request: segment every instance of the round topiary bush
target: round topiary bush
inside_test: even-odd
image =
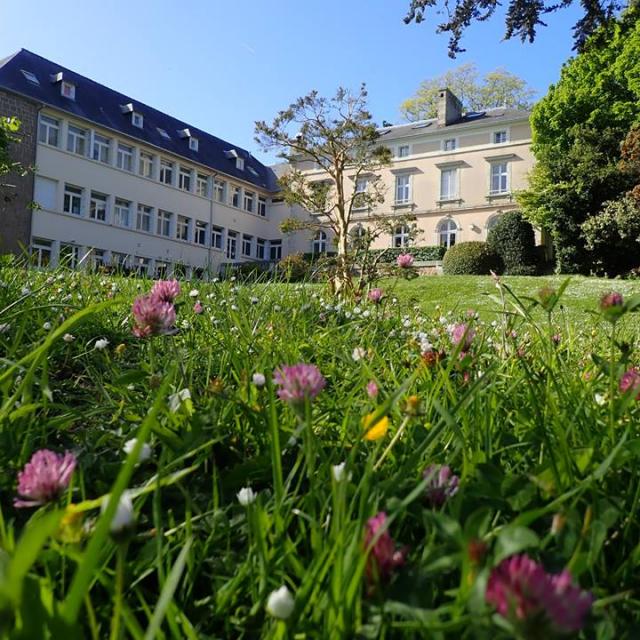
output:
[[[502,267],[502,263],[499,255],[488,246],[487,243],[478,241],[471,241],[457,244],[447,250],[443,260],[443,272],[448,275],[485,275],[490,273],[490,271],[501,271]]]
[[[520,211],[511,211],[501,215],[488,234],[487,241],[488,246],[500,256],[504,265],[505,273],[511,275],[534,275],[536,271],[535,237],[533,227],[523,216]]]

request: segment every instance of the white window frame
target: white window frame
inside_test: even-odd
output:
[[[189,240],[191,218],[183,215],[177,215],[176,222],[176,239],[181,241],[188,242]]]
[[[69,124],[67,131],[67,151],[82,156],[86,156],[87,148],[88,130]]]
[[[448,138],[443,140],[442,145],[442,151],[447,152],[455,151],[458,147],[458,143],[457,138]]]
[[[405,158],[410,156],[411,154],[411,148],[409,144],[402,144],[404,145],[399,145],[397,148],[397,152],[396,156],[399,158]]]
[[[133,167],[134,147],[118,142],[117,147],[117,156],[116,165],[118,168],[128,172],[133,172]]]
[[[256,259],[265,261],[266,249],[266,240],[261,238],[256,238]]]
[[[197,194],[208,199],[209,195],[209,178],[206,174],[196,173],[196,188]]]
[[[59,147],[60,141],[61,125],[59,120],[50,116],[40,114],[39,122],[38,141],[53,147]],[[52,137],[56,141],[52,142]]]
[[[315,235],[312,241],[312,254],[317,255],[326,253],[327,249],[327,234],[322,230],[318,230]]]
[[[436,229],[438,245],[446,247],[447,249],[455,245],[458,239],[458,233],[460,229],[455,221],[451,218],[445,218],[438,223]]]
[[[82,216],[83,212],[84,188],[65,183],[63,197],[63,212],[78,216]],[[75,204],[77,204],[77,211],[73,211],[76,207]]]
[[[160,163],[160,167],[159,180],[163,184],[171,186],[173,185],[173,177],[174,173],[175,163],[165,159],[161,159]]]
[[[194,243],[199,245],[206,246],[208,234],[208,224],[205,222],[200,220],[196,220],[194,227]]]
[[[226,185],[227,185],[226,181],[218,179],[214,179],[214,193],[216,201],[223,203],[225,202],[226,194]]]
[[[133,111],[131,115],[131,119],[132,125],[138,128],[142,129],[144,125],[144,117],[141,113]]]
[[[238,157],[237,159],[236,157],[236,169],[241,170],[239,171],[244,171],[245,165],[245,160],[242,158]]]
[[[411,176],[408,174],[397,174],[395,180],[395,205],[405,205],[411,203]]]
[[[458,167],[446,167],[441,169],[440,182],[440,201],[451,201],[459,199],[459,184]],[[453,176],[450,178],[445,180],[445,176]],[[447,187],[445,192],[445,186]]]
[[[60,266],[64,266],[70,268],[75,268],[78,266],[80,258],[80,246],[76,245],[72,243],[60,243],[59,257],[58,262]],[[69,263],[65,262],[65,258],[64,254],[66,250],[69,250],[69,256],[70,258],[68,262]]]
[[[94,132],[93,137],[91,158],[105,164],[109,164],[110,162],[111,139],[98,133]]]
[[[89,212],[89,219],[96,221],[105,222],[107,221],[107,195],[94,191],[90,191]]]
[[[153,232],[153,207],[140,203],[139,203],[137,208],[136,219],[136,230],[151,233]]]
[[[252,213],[254,212],[255,196],[256,196],[255,192],[244,190],[243,197],[243,207],[245,211]]]
[[[35,267],[42,268],[50,266],[53,258],[53,241],[39,238],[33,238],[31,244],[30,250],[31,258],[31,265]],[[34,263],[34,256],[36,256],[36,259]],[[44,258],[46,254],[46,261]]]
[[[401,224],[394,227],[392,237],[392,248],[405,248],[409,246],[410,234],[410,229],[408,225],[404,224]]]
[[[184,191],[191,191],[191,169],[180,165],[178,173],[178,188]]]
[[[76,91],[76,87],[73,83],[66,81],[61,81],[61,96],[67,98],[71,100],[75,100]]]
[[[242,234],[242,257],[251,257],[253,252],[253,236],[246,234]]]
[[[509,140],[508,129],[502,129],[498,130],[492,132],[492,144],[506,144]]]
[[[506,160],[502,160],[498,161],[494,161],[490,163],[490,174],[489,195],[504,195],[510,193],[510,163]]]
[[[172,212],[166,210],[158,209],[157,218],[156,231],[156,235],[164,237],[171,237],[171,231],[173,216]]]
[[[139,155],[139,163],[138,172],[142,177],[149,178],[153,178],[154,162],[154,158],[153,154],[143,151],[141,151]]]
[[[128,228],[130,226],[131,218],[131,202],[122,198],[116,198],[114,204],[113,223],[117,226]]]
[[[237,232],[230,230],[227,232],[226,245],[226,258],[234,261],[237,257]]]
[[[189,140],[189,149],[195,152],[199,151],[199,141],[198,139],[194,137],[190,137]]]
[[[267,205],[267,201],[266,197],[258,195],[258,206],[257,211],[258,215],[262,217],[266,217]]]
[[[272,262],[278,261],[282,259],[282,240],[271,240],[269,243],[269,261]]]
[[[238,186],[233,185],[231,191],[231,205],[239,209],[241,201],[241,196],[242,188]]]
[[[224,247],[224,228],[216,226],[212,226],[211,235],[211,247],[218,250],[222,251]]]

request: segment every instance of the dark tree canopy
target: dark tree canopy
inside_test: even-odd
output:
[[[445,0],[442,4],[437,0],[411,0],[408,12],[404,20],[407,24],[413,22],[419,23],[425,20],[429,8],[438,13],[445,13],[449,19],[437,25],[437,33],[450,33],[449,48],[449,56],[455,58],[457,54],[466,51],[460,45],[465,30],[474,22],[481,22],[490,18],[502,4],[499,0]],[[546,17],[558,10],[571,6],[576,0],[547,1],[543,0],[510,0],[507,7],[505,23],[505,39],[516,37],[523,41],[534,42],[538,27],[547,26]],[[589,36],[628,4],[623,0],[579,0],[585,13],[574,26],[574,49],[580,50]]]

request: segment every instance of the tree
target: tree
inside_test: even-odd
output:
[[[20,164],[12,160],[9,148],[11,143],[19,142],[19,138],[18,133],[20,129],[20,123],[15,117],[0,117],[0,180],[7,174],[12,173],[22,172],[23,170]],[[12,185],[7,185],[0,181],[0,191],[2,191]]]
[[[263,121],[256,122],[256,140],[264,150],[277,150],[279,156],[290,162],[290,170],[279,179],[283,197],[289,205],[298,205],[314,215],[312,221],[288,220],[282,225],[285,232],[301,228],[330,228],[335,235],[337,248],[336,267],[333,282],[335,293],[346,296],[351,290],[352,284],[349,254],[349,229],[354,209],[371,210],[384,201],[385,186],[378,171],[391,162],[391,151],[379,143],[379,133],[367,108],[367,92],[364,84],[358,93],[352,93],[340,87],[333,98],[320,97],[316,90],[299,99],[277,115],[270,125]],[[314,164],[324,172],[322,179],[310,178],[300,167],[305,163]]]
[[[555,250],[557,270],[569,273],[590,271],[594,257],[587,249],[581,228],[588,218],[599,213],[605,202],[617,200],[637,184],[637,176],[631,171],[620,169],[621,145],[636,122],[640,122],[640,26],[637,8],[630,8],[619,20],[613,20],[590,38],[581,53],[564,65],[560,80],[533,109],[531,120],[536,164],[530,176],[529,188],[517,196],[523,213],[533,223],[550,233]]]
[[[444,87],[449,87],[461,101],[464,109],[468,111],[476,111],[503,106],[508,108],[529,109],[535,92],[523,79],[502,69],[497,69],[480,78],[476,64],[466,63],[437,77],[423,81],[414,96],[403,102],[400,108],[403,115],[409,121],[423,120],[436,117],[439,92]]]
[[[446,0],[411,0],[404,22],[408,24],[412,22],[421,23],[425,18],[426,11],[433,8],[436,13],[445,13],[449,18],[437,26],[436,33],[450,33],[449,48],[449,56],[455,58],[457,54],[465,51],[460,45],[464,31],[474,22],[483,22],[490,18],[502,4],[499,0],[455,0],[454,4]],[[558,10],[572,6],[576,0],[564,0],[560,2],[546,2],[539,0],[511,0],[508,6],[505,19],[505,39],[518,38],[522,41],[534,42],[538,27],[546,26],[545,17]],[[584,12],[574,27],[574,49],[580,51],[589,37],[628,4],[622,0],[579,0]],[[630,7],[637,1],[633,0]]]

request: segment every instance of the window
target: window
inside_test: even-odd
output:
[[[261,260],[265,260],[265,256],[266,240],[259,238],[257,238],[256,243],[256,259]]]
[[[141,204],[139,204],[137,212],[136,229],[141,231],[150,232],[152,231],[152,221],[153,211],[152,207]]]
[[[63,204],[63,211],[67,213],[78,215],[82,215],[82,198],[83,192],[82,188],[76,187],[66,184],[65,185]]]
[[[157,220],[157,234],[167,237],[170,237],[171,233],[171,227],[172,213],[164,210],[159,210]]]
[[[366,208],[366,200],[363,194],[366,194],[368,186],[368,182],[367,178],[360,177],[356,179],[355,190],[355,194],[353,202],[353,207],[356,209],[361,209]]]
[[[253,237],[251,235],[243,234],[242,239],[242,256],[250,257],[252,254]]]
[[[37,85],[41,85],[36,75],[32,72],[25,70],[21,69],[21,72],[25,78],[26,79],[33,84]]]
[[[109,163],[110,149],[110,139],[95,132],[93,138],[92,159],[108,164]]]
[[[327,243],[327,235],[324,231],[320,230],[315,234],[312,244],[312,254],[319,254],[326,253]]]
[[[490,194],[504,194],[509,192],[509,179],[508,162],[504,161],[496,162],[491,164]]]
[[[59,120],[47,116],[41,115],[39,123],[39,142],[57,147],[59,144],[60,124]]]
[[[114,210],[114,214],[113,218],[114,224],[124,227],[129,227],[130,221],[130,217],[131,203],[128,201],[123,199],[117,198],[115,201]]]
[[[270,257],[269,255],[271,261],[277,261],[281,260],[282,256],[282,240],[271,240],[270,243]]]
[[[128,146],[121,143],[119,143],[117,149],[117,167],[124,170],[129,171],[133,171],[133,147]]]
[[[241,188],[233,185],[232,190],[232,199],[231,204],[235,207],[239,207],[240,202],[240,198]]]
[[[507,141],[507,133],[506,129],[501,131],[497,131],[493,133],[493,143],[495,144],[499,144],[506,143]]]
[[[179,240],[188,241],[189,237],[190,218],[182,215],[177,215],[176,234],[176,238]]]
[[[106,195],[98,193],[92,191],[90,197],[89,218],[100,221],[106,221],[107,198]]]
[[[77,127],[69,124],[67,136],[67,151],[80,155],[86,155],[86,144],[87,134],[86,130]]]
[[[163,261],[156,261],[155,266],[154,278],[159,279],[165,279],[168,275],[170,268],[170,263]]]
[[[151,261],[149,258],[147,258],[136,256],[134,259],[134,268],[137,274],[140,276],[148,275],[150,267]]]
[[[161,160],[160,169],[160,182],[169,185],[173,184],[173,163],[166,160]]]
[[[207,233],[207,229],[208,225],[204,222],[198,220],[195,222],[194,241],[195,243],[201,245],[206,245]]]
[[[63,81],[61,85],[61,94],[62,96],[75,101],[75,91],[76,87],[72,82]]]
[[[162,129],[164,128],[157,127],[157,130],[160,135],[164,138],[168,140],[170,140],[170,137],[166,130]]]
[[[264,217],[266,217],[266,198],[262,196],[258,196],[258,208],[257,212],[259,216]]]
[[[223,246],[223,236],[224,230],[219,227],[213,226],[212,229],[211,242],[211,246],[216,249],[222,250]]]
[[[215,199],[219,202],[225,202],[226,182],[221,180],[215,179],[214,181],[214,185]]]
[[[448,248],[456,244],[457,225],[452,219],[448,218],[439,223],[437,230],[439,237],[439,244],[447,248]]]
[[[205,197],[209,197],[209,183],[208,176],[198,173],[197,176],[197,183],[196,181],[198,195]]]
[[[236,259],[237,251],[237,233],[233,231],[229,231],[227,235],[226,252],[226,259]]]
[[[117,270],[123,270],[127,268],[127,261],[128,255],[124,253],[118,252],[111,252],[111,265]]]
[[[46,267],[50,265],[52,254],[52,241],[42,239],[34,238],[31,247],[31,265],[38,267]]]
[[[96,271],[100,269],[106,265],[106,252],[105,250],[93,248],[90,253],[88,262],[89,266],[92,271]]]
[[[239,170],[244,171],[245,162],[243,158],[238,158],[240,157],[236,158],[236,168]]]
[[[443,142],[443,150],[446,151],[452,151],[456,149],[457,147],[457,143],[455,138],[451,138],[453,139],[445,139]]]
[[[358,224],[349,231],[350,243],[352,248],[356,249],[361,248],[365,248],[366,232],[362,225]]]
[[[132,125],[138,128],[143,128],[143,126],[144,120],[143,115],[137,112],[132,112]]]
[[[58,192],[58,182],[36,175],[34,182],[34,199],[40,208],[52,211],[56,211],[58,208],[57,196]]]
[[[62,243],[60,246],[59,260],[59,264],[68,268],[75,268],[78,266],[80,255],[80,247],[73,244]]]
[[[392,246],[395,248],[400,248],[407,247],[409,243],[409,239],[410,231],[408,225],[399,225],[394,228],[392,239]]]
[[[244,194],[244,209],[249,212],[253,212],[254,208],[255,192],[245,191]]]
[[[487,220],[486,224],[486,228],[487,232],[491,230],[497,223],[500,220],[501,214],[499,213],[492,216]]]
[[[180,189],[187,191],[191,191],[191,170],[185,167],[181,166],[179,171],[178,180],[178,185]]]
[[[395,200],[396,204],[406,204],[410,202],[410,175],[397,175],[396,179]]]
[[[458,194],[457,183],[457,168],[441,169],[440,192],[440,200],[451,200],[456,199]]]
[[[197,138],[191,137],[189,139],[189,146],[190,150],[197,152],[199,147],[199,142]]]
[[[400,158],[408,157],[410,154],[410,146],[408,145],[402,145],[398,147],[398,151],[397,156]]]
[[[153,166],[154,158],[152,154],[145,152],[140,152],[139,161],[139,174],[146,178],[153,178]]]

